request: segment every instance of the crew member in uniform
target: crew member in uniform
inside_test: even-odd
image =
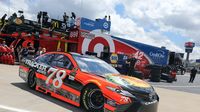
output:
[[[195,67],[194,66],[192,70],[191,70],[189,83],[193,83],[194,80],[196,76],[197,71]]]
[[[128,59],[127,60],[127,65],[128,69],[127,74],[128,76],[132,76],[134,71],[134,67],[137,61],[137,59],[132,56],[134,55],[130,55]]]

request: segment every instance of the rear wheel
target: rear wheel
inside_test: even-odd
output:
[[[101,112],[103,111],[104,103],[104,97],[100,89],[97,87],[93,85],[89,85],[91,86],[87,86],[84,90],[82,94],[82,100],[81,98],[82,105],[86,111],[92,112],[96,111],[97,112]]]
[[[32,89],[35,89],[36,85],[36,81],[35,72],[34,71],[30,71],[28,76],[28,80],[27,84],[28,82],[28,87]]]

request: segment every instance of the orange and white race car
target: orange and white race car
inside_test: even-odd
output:
[[[122,75],[110,65],[103,61],[95,57],[73,53],[53,52],[49,52],[38,57],[32,60],[24,58],[19,68],[19,76],[26,81],[28,86],[32,89],[45,93],[76,106],[82,106],[86,111],[91,112],[128,112],[157,112],[159,98],[153,87],[146,82],[136,78]]]

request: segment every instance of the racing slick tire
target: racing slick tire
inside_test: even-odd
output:
[[[34,89],[36,88],[36,77],[35,72],[31,70],[29,73],[28,78],[28,79],[27,83],[29,88]]]
[[[90,85],[88,86],[84,89],[82,94],[81,103],[84,109],[88,112],[101,112],[103,111],[104,103],[104,98],[103,94],[99,88],[97,86],[93,85]]]

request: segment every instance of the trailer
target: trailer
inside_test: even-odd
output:
[[[96,54],[97,57],[101,57],[103,52],[109,52],[109,57],[107,61],[114,66],[118,67],[122,66],[125,62],[129,55],[131,55],[138,60],[135,66],[135,69],[142,72],[144,74],[145,78],[149,78],[149,71],[145,67],[150,64],[154,64],[162,66],[168,65],[169,59],[169,55],[170,51],[165,48],[157,47],[141,43],[131,40],[124,39],[123,37],[117,37],[109,34],[111,25],[111,21],[104,19],[106,18],[100,19],[92,20],[85,18],[76,18],[76,24],[72,27],[70,29],[66,29],[66,24],[62,21],[53,19],[49,22],[43,25],[34,21],[25,19],[21,20],[17,17],[11,21],[7,21],[7,24],[1,29],[0,38],[4,39],[10,45],[14,46],[15,50],[19,47],[26,47],[29,42],[33,43],[36,50],[38,50],[38,47],[46,48],[48,52],[49,51],[57,51],[59,48],[63,52],[76,52],[82,54],[91,53]],[[53,24],[54,30],[50,30],[52,27]]]

